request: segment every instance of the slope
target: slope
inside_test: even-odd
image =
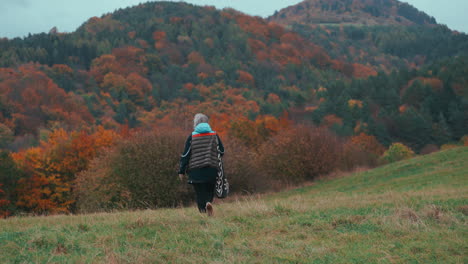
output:
[[[468,148],[456,148],[332,180],[324,180],[311,186],[258,198],[244,198],[234,202],[217,205],[215,218],[207,218],[196,213],[194,208],[95,214],[89,215],[15,218],[0,221],[0,249],[2,260],[8,263],[28,262],[45,263],[49,262],[150,263],[206,263],[210,262],[229,263],[378,263],[462,263],[468,260],[466,255],[468,184],[466,176],[468,172]]]
[[[274,14],[271,18],[281,24],[286,25],[290,25],[292,21],[301,24],[328,24],[379,25],[387,24],[388,25],[402,25],[406,26],[413,25],[433,25],[437,24],[435,19],[417,9],[409,4],[396,0],[306,0],[298,4],[285,8]]]
[[[125,124],[134,127],[151,124],[176,109],[192,106],[187,112],[228,113],[254,117],[260,114],[272,114],[278,116],[290,106],[302,104],[312,87],[322,85],[331,79],[344,78],[343,70],[332,66],[340,63],[331,60],[325,50],[278,25],[259,18],[251,17],[232,10],[219,11],[213,8],[170,2],[151,2],[90,19],[75,32],[68,34],[54,33],[33,35],[24,39],[0,39],[0,68],[0,82],[0,122],[6,124],[18,136],[29,134],[38,135],[38,128],[63,127],[77,129],[94,124],[101,124],[110,128]],[[62,95],[56,100],[48,100],[54,94]],[[267,100],[270,93],[273,99],[281,95],[281,100]]]
[[[425,64],[429,64],[443,58],[468,53],[468,38],[466,34],[452,31],[444,25],[437,24],[434,18],[406,3],[394,0],[359,0],[337,1],[307,0],[279,11],[268,19],[288,27],[299,33],[309,40],[326,49],[333,58],[343,61],[354,62],[369,64],[379,69],[388,71],[405,67],[418,67]]]
[[[150,2],[90,19],[75,32],[69,34],[55,33],[33,35],[23,39],[0,39],[0,68],[0,90],[0,134],[14,135],[0,138],[0,145],[12,151],[28,148],[38,144],[40,134],[44,135],[57,128],[79,131],[101,125],[108,129],[116,130],[127,125],[131,128],[150,128],[161,122],[172,122],[178,126],[189,127],[188,117],[198,112],[203,112],[219,120],[246,117],[252,121],[281,116],[287,111],[292,119],[329,127],[343,137],[363,133],[375,135],[385,145],[399,141],[419,150],[431,144],[439,145],[458,140],[468,132],[465,120],[468,104],[464,98],[467,89],[465,57],[459,56],[468,52],[468,37],[437,26],[408,27],[342,27],[293,24],[293,31],[267,20],[242,14],[234,10],[219,10],[182,3],[164,2]],[[451,60],[417,71],[406,71],[406,66],[416,67],[443,57]],[[386,74],[393,69],[400,70],[399,74]],[[377,75],[377,68],[384,71],[374,79],[369,77]],[[418,139],[421,131],[425,136],[423,140]],[[351,12],[359,12],[358,4]],[[409,123],[419,126],[402,126]]]

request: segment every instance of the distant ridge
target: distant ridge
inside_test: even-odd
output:
[[[432,17],[410,5],[396,0],[306,0],[298,4],[282,9],[268,19],[283,25],[302,24],[343,24],[366,25],[370,26],[375,25],[401,25],[405,26],[416,25],[433,25],[437,24],[436,20]]]

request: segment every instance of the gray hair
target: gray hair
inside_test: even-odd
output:
[[[207,123],[209,122],[209,118],[205,115],[201,113],[199,113],[195,115],[194,120],[194,129],[198,124],[203,123]]]

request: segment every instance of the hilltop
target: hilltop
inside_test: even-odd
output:
[[[372,26],[379,25],[399,25],[403,26],[422,25],[437,25],[436,19],[420,11],[411,5],[397,0],[310,0],[306,0],[298,4],[283,9],[273,15],[269,19],[283,25],[292,25],[293,23],[304,24],[331,24]]]
[[[235,263],[241,262],[296,263],[312,262],[317,263],[412,262],[462,263],[468,261],[465,250],[466,241],[467,201],[468,147],[453,149],[330,180],[322,180],[311,186],[256,198],[243,198],[232,202],[216,204],[216,217],[210,218],[198,214],[194,208],[137,211],[69,216],[35,217],[17,217],[0,221],[0,254],[4,263],[31,262],[158,263],[176,262],[181,263],[201,263],[212,262]]]
[[[299,33],[304,37],[322,47],[334,58],[343,61],[372,65],[376,69],[386,71],[399,70],[403,67],[417,68],[425,65],[429,65],[444,58],[464,55],[468,53],[467,45],[468,41],[468,35],[453,31],[443,25],[438,24],[434,18],[407,3],[395,0],[359,0],[337,1],[308,0],[281,10],[267,19],[285,26]]]

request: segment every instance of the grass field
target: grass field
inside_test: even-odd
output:
[[[32,217],[12,218],[0,221],[0,263],[7,263],[468,263],[468,148],[464,147],[432,154],[331,180],[323,180],[306,187],[260,197],[241,198],[237,201],[215,204],[215,217],[211,218],[199,214],[195,208],[168,209],[69,216]]]

